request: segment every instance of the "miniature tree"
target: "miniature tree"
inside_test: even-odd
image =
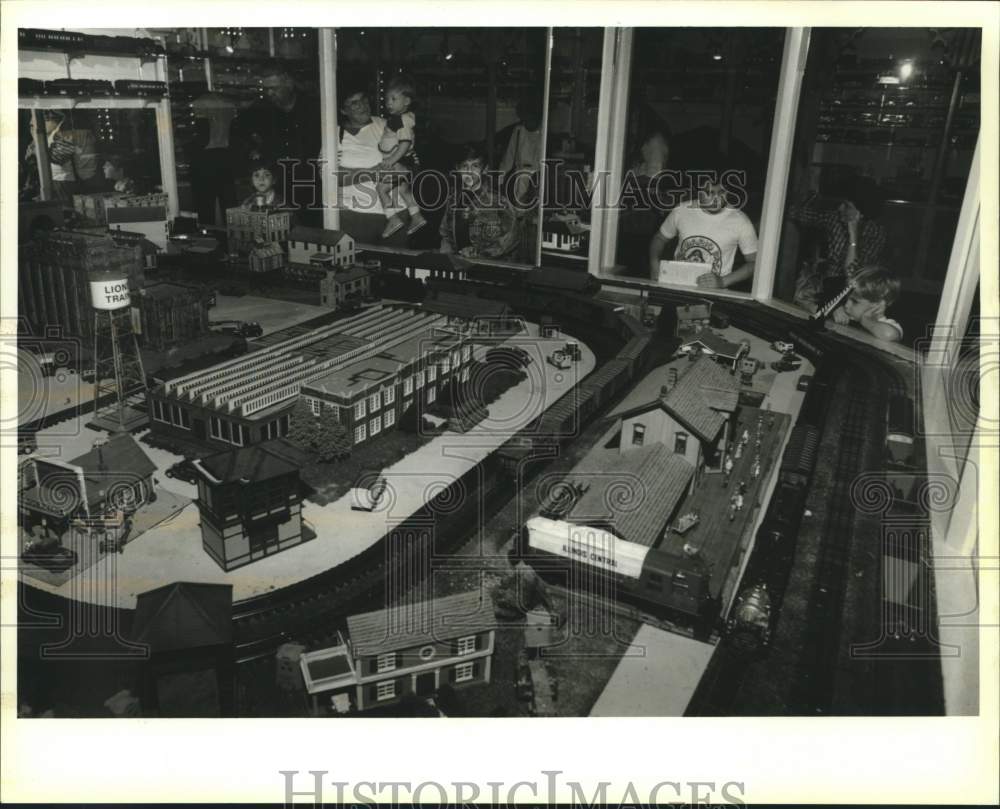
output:
[[[301,396],[297,401],[290,414],[289,425],[287,439],[296,446],[305,450],[313,450],[319,430],[319,420],[313,413],[309,405]]]
[[[314,443],[314,447],[321,460],[326,461],[344,458],[350,455],[353,447],[352,442],[346,428],[335,418],[332,410],[325,407],[317,420],[318,427]]]

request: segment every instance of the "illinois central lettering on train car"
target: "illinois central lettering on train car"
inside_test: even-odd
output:
[[[572,545],[563,545],[562,549],[564,553],[579,556],[585,559],[615,567],[619,566],[617,561],[611,558],[606,557],[589,551],[584,548],[576,547]]]

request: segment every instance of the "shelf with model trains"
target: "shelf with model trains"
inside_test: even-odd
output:
[[[26,78],[18,78],[18,92],[21,97],[65,98],[124,97],[133,98],[137,97],[164,98],[168,96],[168,88],[165,82],[149,80],[138,80],[120,79],[115,81],[88,79],[61,79],[41,80]]]

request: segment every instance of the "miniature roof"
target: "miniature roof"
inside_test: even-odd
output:
[[[494,629],[496,625],[491,599],[479,589],[431,600],[396,605],[390,608],[348,617],[347,627],[354,657],[373,655],[443,640],[452,639]]]
[[[152,653],[232,644],[232,585],[201,583],[177,582],[139,594],[130,639],[150,645]]]
[[[286,440],[280,438],[231,451],[225,451],[202,459],[200,463],[211,475],[223,483],[229,483],[244,480],[256,482],[298,472],[302,465],[303,455],[296,447]]]
[[[565,518],[569,522],[581,525],[607,525],[622,539],[647,547],[654,546],[668,520],[683,496],[695,468],[682,456],[661,444],[656,443],[623,453],[613,450],[593,453],[579,466],[573,470],[572,481],[590,487],[575,503]]]
[[[342,269],[333,273],[333,281],[338,284],[347,283],[369,277],[370,273],[365,267],[354,266]]]
[[[266,258],[278,255],[283,254],[283,250],[280,244],[276,242],[269,242],[267,243],[254,245],[251,249],[251,254],[259,258]]]
[[[86,491],[87,506],[99,505],[105,498],[108,491],[120,485],[132,486],[138,478],[147,479],[157,468],[128,433],[119,433],[108,439],[100,448],[96,447],[67,463],[81,469]],[[67,479],[68,472],[64,467],[54,468],[45,463],[45,459],[37,459],[36,469],[40,466],[45,472],[39,474],[38,486],[30,486],[20,493],[21,501],[25,507],[58,516],[65,516],[73,512],[80,503],[77,483],[78,478]],[[68,484],[76,494],[71,496],[66,488]]]
[[[140,222],[162,221],[166,222],[167,218],[166,208],[161,206],[120,206],[106,208],[107,220],[109,224]]]
[[[433,298],[428,299],[423,302],[423,309],[432,312],[452,317],[457,317],[471,320],[482,317],[501,317],[508,312],[508,305],[501,301],[456,293],[440,292]]]
[[[143,297],[160,298],[171,298],[180,294],[197,294],[201,291],[196,287],[190,285],[171,282],[155,282],[145,286],[140,289],[140,293]]]
[[[740,385],[736,378],[710,358],[701,357],[679,379],[664,398],[659,392],[666,383],[671,365],[660,366],[648,374],[612,414],[620,418],[625,418],[653,407],[661,407],[687,427],[703,441],[714,440],[728,413],[734,412],[739,403]]]
[[[307,243],[331,245],[335,245],[341,242],[345,238],[353,239],[349,234],[343,231],[301,226],[295,226],[291,231],[288,237],[289,241],[299,241]]]
[[[697,336],[683,343],[680,347],[693,346],[699,343],[714,354],[725,357],[735,358],[740,352],[741,346],[726,340],[714,332],[703,332]]]
[[[711,303],[700,303],[698,304],[690,304],[678,305],[676,308],[676,313],[678,320],[706,319],[710,318]]]
[[[588,231],[578,223],[576,223],[560,220],[548,220],[543,227],[543,232],[547,234],[577,236]]]

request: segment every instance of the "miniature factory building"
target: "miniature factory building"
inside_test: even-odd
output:
[[[664,365],[648,374],[613,412],[621,421],[620,453],[625,454],[638,447],[657,444],[686,459],[696,473],[695,480],[707,466],[711,471],[718,471],[724,461],[725,449],[730,436],[732,418],[738,407],[740,387],[739,381],[722,367],[706,357],[701,357],[673,383],[677,375],[676,369]]]
[[[355,264],[355,243],[353,237],[342,231],[305,227],[295,227],[287,237],[290,262],[300,264],[310,264],[314,258],[325,259],[329,256],[338,266],[345,267]]]
[[[49,231],[41,234],[32,242],[19,247],[19,313],[34,325],[36,333],[44,333],[45,329],[58,326],[64,335],[93,339],[94,323],[89,274],[98,271],[114,272],[127,279],[130,291],[135,295],[145,282],[141,247],[117,244],[108,234],[98,234],[79,231]]]
[[[321,714],[321,699],[338,711],[362,711],[394,704],[407,696],[430,697],[446,684],[457,690],[490,682],[496,621],[491,600],[478,589],[428,601],[397,605],[387,609],[351,616],[347,619],[347,637],[336,646],[303,654],[300,661],[306,688],[313,701],[314,713]]]
[[[22,489],[19,503],[22,516],[22,527],[27,534],[45,538],[58,538],[67,532],[73,519],[78,517],[95,518],[112,511],[131,512],[155,497],[153,478],[156,466],[128,433],[119,433],[96,443],[91,450],[67,462],[33,457],[26,459],[21,470]]]
[[[359,300],[371,296],[371,274],[367,268],[355,265],[351,267],[330,269],[320,281],[321,304],[336,310],[343,308],[348,301]]]
[[[183,582],[177,582],[138,594],[129,641],[147,645],[150,655],[142,661],[140,694],[144,714],[163,717],[214,717],[235,715],[235,673],[232,630],[232,585]]]
[[[208,333],[209,329],[208,306],[208,292],[203,288],[182,284],[162,282],[145,286],[139,291],[137,307],[133,305],[133,327],[144,347],[162,351],[174,345],[196,339]]]
[[[317,328],[295,327],[256,339],[249,354],[169,380],[148,393],[152,430],[202,441],[217,447],[245,446],[288,435],[289,414],[301,394],[316,414],[327,407],[358,444],[396,427],[400,416],[420,399],[421,406],[433,404],[439,390],[456,376],[465,382],[473,349],[465,336],[446,328],[446,317],[403,306],[389,307],[376,306],[352,317]]]
[[[303,458],[300,452],[286,441],[279,439],[251,447],[217,454],[193,462],[198,472],[198,506],[200,515],[203,549],[224,570],[232,570],[314,538],[315,534],[304,529],[301,514],[301,493],[300,470]]]
[[[283,242],[289,239],[292,213],[288,211],[274,210],[251,211],[240,207],[226,209],[226,221],[229,253],[248,254],[258,243]]]

